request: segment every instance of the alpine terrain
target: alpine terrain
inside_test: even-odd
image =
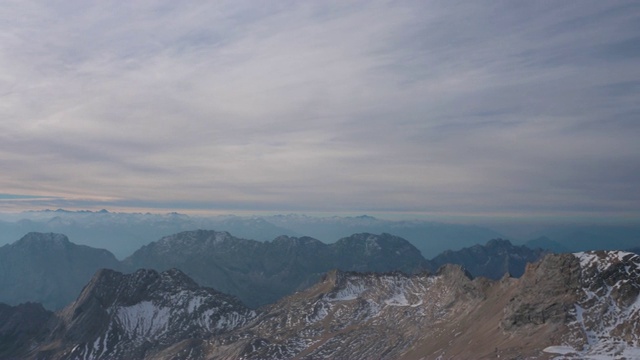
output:
[[[430,359],[557,358],[569,359],[634,358],[640,357],[640,255],[616,251],[600,251],[569,254],[551,254],[528,266],[520,279],[507,277],[494,281],[483,278],[473,278],[458,265],[445,265],[436,274],[368,273],[330,271],[313,287],[253,311],[232,297],[199,286],[178,270],[162,272],[143,270],[127,275],[108,270],[98,272],[75,301],[62,311],[35,319],[44,333],[29,333],[29,328],[8,330],[21,336],[21,343],[30,346],[10,349],[16,357],[36,359],[214,359],[307,359],[330,358]],[[6,333],[0,333],[0,339],[6,339]]]

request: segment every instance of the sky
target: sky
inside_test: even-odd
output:
[[[640,3],[633,1],[243,1],[1,1],[0,32],[0,211],[52,208],[257,212],[387,213],[465,216],[541,216],[640,218]]]

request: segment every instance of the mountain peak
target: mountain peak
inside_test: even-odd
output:
[[[13,245],[18,246],[34,246],[45,247],[49,248],[52,247],[66,247],[72,244],[65,235],[56,233],[50,233],[30,232],[14,243]]]
[[[152,347],[162,348],[168,344],[174,344],[187,339],[202,339],[211,335],[230,331],[245,324],[256,316],[255,312],[249,309],[233,296],[223,294],[213,289],[198,286],[194,281],[177,269],[171,269],[160,273],[154,270],[141,269],[131,274],[124,274],[116,271],[103,269],[98,272],[83,290],[78,299],[61,312],[61,323],[54,332],[54,342],[61,352],[69,352],[69,358],[93,358],[106,354],[111,358],[139,358]]]

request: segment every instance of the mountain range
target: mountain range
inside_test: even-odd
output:
[[[73,244],[64,235],[48,233],[29,233],[17,242],[0,247],[0,301],[13,305],[28,301],[42,302],[46,308],[56,310],[73,300],[85,284],[98,269],[107,268],[130,273],[142,268],[160,271],[178,268],[199,283],[239,297],[244,303],[253,308],[274,302],[282,297],[304,289],[318,281],[324,273],[334,269],[345,271],[374,272],[400,271],[410,274],[425,271],[434,272],[445,263],[461,264],[474,275],[498,279],[508,272],[516,277],[522,273],[527,262],[533,262],[540,258],[544,252],[513,245],[508,240],[492,240],[485,246],[478,245],[457,251],[449,251],[431,260],[426,260],[414,246],[405,239],[389,234],[355,234],[330,244],[308,237],[281,236],[271,241],[262,242],[234,237],[227,232],[196,230],[169,235],[142,247],[121,262],[106,250]]]
[[[356,216],[337,216],[321,217],[296,214],[261,216],[241,216],[229,215],[207,216],[193,216],[176,213],[159,214],[110,212],[106,210],[96,211],[71,211],[59,209],[55,210],[31,211],[13,214],[0,213],[0,245],[9,243],[29,232],[50,232],[66,234],[77,243],[111,251],[119,259],[124,259],[142,246],[169,234],[202,229],[214,229],[231,233],[236,237],[261,241],[270,241],[282,235],[294,237],[311,237],[326,243],[331,243],[355,233],[390,233],[408,240],[427,258],[432,258],[447,250],[458,250],[498,238],[509,238],[517,245],[525,245],[531,248],[539,247],[554,252],[573,252],[591,250],[626,249],[640,246],[640,224],[571,224],[539,225],[511,223],[507,226],[498,224],[476,225],[417,220],[385,220],[366,215]]]
[[[637,358],[640,354],[640,334],[636,328],[640,320],[640,255],[618,251],[599,251],[570,254],[550,254],[527,267],[522,277],[493,280],[472,277],[458,265],[445,265],[436,274],[371,273],[331,271],[312,287],[255,310],[248,308],[235,298],[198,285],[185,274],[175,269],[159,273],[153,270],[139,270],[129,275],[109,270],[98,271],[78,298],[61,311],[54,313],[38,308],[25,326],[17,326],[18,321],[30,317],[24,306],[0,307],[0,319],[14,319],[0,327],[0,339],[20,339],[8,346],[0,342],[0,357],[13,356],[28,359],[126,358],[131,359],[308,359],[331,358],[423,359],[466,358],[483,359],[506,358],[555,358],[574,359],[597,358]]]

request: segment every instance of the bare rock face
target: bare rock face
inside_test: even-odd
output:
[[[501,325],[506,331],[531,324],[538,325],[549,322],[554,323],[566,323],[570,317],[569,312],[578,298],[580,268],[578,259],[570,254],[563,254],[557,255],[553,254],[547,256],[540,262],[528,265],[524,275],[521,279],[517,295],[510,299],[509,303],[505,310],[505,317]]]

